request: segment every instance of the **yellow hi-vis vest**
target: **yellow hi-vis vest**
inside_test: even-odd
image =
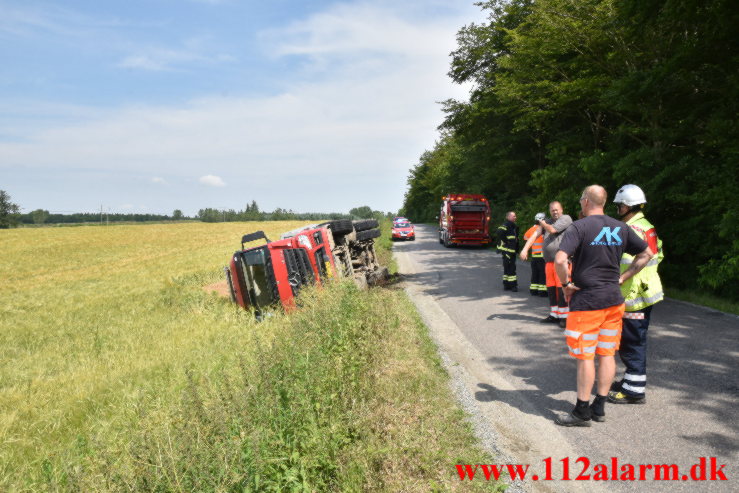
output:
[[[643,213],[637,212],[626,224],[638,235],[654,249],[656,238],[656,247],[657,253],[640,272],[622,284],[621,291],[625,299],[626,312],[631,312],[641,310],[662,300],[664,295],[661,281],[657,271],[658,265],[664,257],[662,249],[662,242],[657,236],[653,225],[644,217]],[[620,262],[620,269],[621,273],[627,270],[633,261],[634,257],[624,253]]]

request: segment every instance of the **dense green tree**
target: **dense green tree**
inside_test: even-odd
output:
[[[178,209],[176,209],[173,211],[172,218],[174,220],[180,220],[184,218],[182,211]]]
[[[9,194],[3,190],[0,190],[0,229],[6,229],[17,226],[19,219],[19,215],[20,209],[18,205],[12,202]]]
[[[359,219],[368,219],[374,217],[374,211],[368,206],[361,206],[354,208],[350,209],[349,214],[353,217]]]
[[[41,224],[45,223],[48,218],[50,214],[48,210],[38,209],[31,212],[31,215],[35,224]]]

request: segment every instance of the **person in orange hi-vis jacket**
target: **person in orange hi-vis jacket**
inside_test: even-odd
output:
[[[545,271],[545,263],[543,257],[543,235],[538,235],[531,245],[531,271],[530,292],[531,296],[537,296],[548,297],[547,291]],[[534,220],[534,225],[527,230],[524,235],[524,241],[528,241],[540,228],[539,222],[545,218],[545,214],[540,212],[535,215]]]

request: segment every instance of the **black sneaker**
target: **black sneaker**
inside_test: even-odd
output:
[[[558,323],[559,319],[550,315],[547,318],[540,320],[540,323]]]
[[[608,402],[616,404],[646,404],[646,397],[634,397],[624,393],[620,391],[611,391],[608,395]]]
[[[561,328],[566,328],[567,320],[565,319],[559,319],[558,323]]]
[[[514,286],[509,289],[513,292],[518,292],[518,290],[517,286]]]
[[[566,415],[557,417],[555,420],[555,424],[562,426],[571,427],[589,427],[592,425],[590,419],[584,419],[579,417],[575,415],[572,412]]]

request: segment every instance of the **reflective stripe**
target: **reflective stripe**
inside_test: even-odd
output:
[[[616,344],[615,342],[607,342],[599,341],[597,345],[598,348],[613,348],[617,345]]]
[[[634,393],[641,394],[643,394],[645,390],[644,387],[636,387],[632,386],[625,382],[623,383],[622,384],[622,389],[628,390]]]
[[[635,312],[631,313],[629,312],[625,312],[623,318],[628,319],[642,320],[645,319],[645,314],[642,312]]]
[[[507,239],[514,239],[517,237],[515,236],[506,236]]]
[[[598,334],[584,334],[582,338],[584,339],[582,340],[588,340],[590,341],[599,339],[598,338]]]
[[[642,304],[651,305],[656,303],[660,301],[664,298],[664,292],[660,292],[648,298],[636,297],[638,298],[630,299],[625,301],[625,305],[628,307],[637,305]]]
[[[646,380],[646,375],[634,375],[626,373],[624,376],[624,379],[634,382],[645,382]]]
[[[582,335],[580,332],[569,330],[565,330],[564,333],[565,335],[576,339],[578,338]]]
[[[596,349],[596,347],[594,346],[590,347],[587,347],[583,348],[583,353],[595,353]]]
[[[659,263],[659,258],[655,257],[651,259],[650,259],[645,266],[646,267],[657,266]],[[620,264],[625,265],[630,265],[633,261],[633,257],[625,258],[627,257],[622,257],[620,261]]]
[[[559,307],[559,311],[562,313],[568,313],[569,311],[569,307]]]
[[[619,333],[618,329],[600,329],[599,334],[599,335],[606,336],[615,336]]]
[[[502,246],[499,246],[498,249],[504,251],[512,253],[515,253],[515,251],[514,249],[510,249]]]
[[[579,348],[569,348],[571,353],[576,354],[581,354],[581,352]]]

